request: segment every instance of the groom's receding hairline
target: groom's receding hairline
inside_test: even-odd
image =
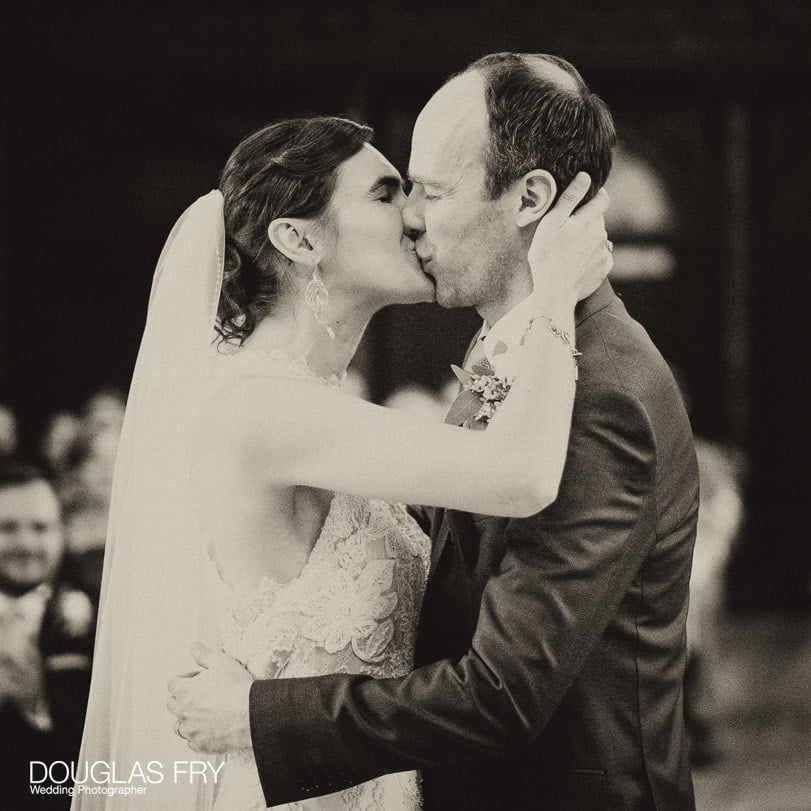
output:
[[[520,65],[538,78],[545,81],[561,90],[579,94],[587,91],[587,86],[578,71],[568,62],[560,57],[549,54],[501,52],[486,54],[450,76],[443,86],[457,78],[469,73],[481,74],[486,86],[489,84],[491,69],[509,62]]]

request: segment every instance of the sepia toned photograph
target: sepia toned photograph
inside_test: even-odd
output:
[[[0,734],[0,807],[12,809],[187,811],[399,811],[613,809],[800,811],[811,806],[811,542],[802,508],[808,497],[807,301],[811,6],[801,0],[682,2],[346,2],[106,5],[98,8],[16,3],[6,9],[0,265]]]

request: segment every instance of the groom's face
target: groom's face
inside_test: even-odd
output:
[[[484,159],[488,142],[489,128],[482,78],[476,73],[468,73],[456,78],[439,90],[420,114],[414,128],[409,174],[413,187],[403,213],[406,226],[419,234],[415,243],[425,273],[434,278],[438,303],[445,307],[472,306],[485,309],[496,306],[509,296],[515,269],[521,265],[524,250],[514,215],[515,202],[508,194],[494,200],[487,195]]]

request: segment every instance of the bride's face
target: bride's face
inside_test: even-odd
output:
[[[435,300],[434,282],[423,273],[411,239],[405,235],[401,212],[406,200],[399,173],[379,151],[367,144],[341,165],[333,195],[328,208],[325,247],[320,264],[324,280],[331,294],[341,292],[359,301],[378,307],[396,303],[415,303]]]

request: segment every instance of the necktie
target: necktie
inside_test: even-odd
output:
[[[480,334],[470,348],[463,364],[463,368],[467,370],[471,370],[473,365],[479,363],[486,358],[486,355],[484,345],[484,337]]]

